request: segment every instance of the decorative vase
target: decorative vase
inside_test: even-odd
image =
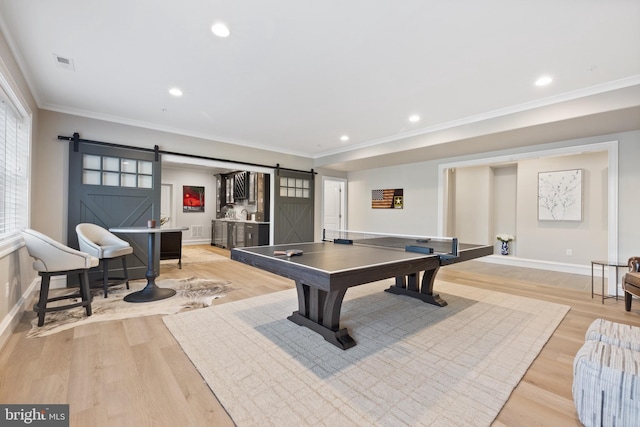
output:
[[[502,241],[501,244],[501,254],[504,255],[509,255],[509,242],[507,241]]]

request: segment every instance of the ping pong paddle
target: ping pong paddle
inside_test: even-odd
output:
[[[303,251],[304,250],[298,249],[289,249],[291,250],[281,251],[274,251],[274,255],[285,255],[288,257],[299,255],[302,255]]]

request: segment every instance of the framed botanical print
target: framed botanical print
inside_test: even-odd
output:
[[[542,172],[538,173],[538,220],[545,221],[582,221],[582,169],[575,169],[573,170]]]

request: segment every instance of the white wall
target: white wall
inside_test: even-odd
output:
[[[518,165],[517,239],[518,243],[518,256],[523,258],[565,263],[587,265],[592,260],[607,259],[608,231],[607,213],[608,205],[607,183],[608,165],[608,153],[601,152],[521,161]],[[582,221],[538,221],[538,172],[569,170],[572,169],[583,169],[583,216]],[[567,250],[571,250],[571,255],[567,254]]]
[[[357,231],[369,231],[432,236],[437,235],[437,208],[438,190],[437,163],[431,162],[352,172],[348,173],[348,193],[349,197],[348,206],[349,229]],[[380,189],[404,189],[404,209],[371,209],[371,190]]]
[[[509,167],[493,167],[489,165],[456,168],[455,173],[455,223],[454,234],[462,242],[488,244],[495,244],[497,254],[498,244],[494,236],[500,232],[515,235],[515,241],[510,244],[510,254],[525,259],[572,264],[589,265],[592,259],[607,259],[608,239],[607,211],[608,207],[608,152],[597,152],[551,157],[519,160],[517,164]],[[582,221],[538,221],[538,173],[571,169],[581,169],[583,173],[582,207],[583,217]]]
[[[517,230],[511,234],[516,235],[518,257],[573,264],[590,265],[591,260],[607,258],[607,185],[606,154],[594,154],[569,158],[551,158],[519,162],[517,169],[517,209],[516,216]],[[352,172],[348,174],[349,186],[349,228],[362,231],[378,231],[391,233],[436,235],[440,207],[438,203],[438,165],[528,152],[521,148],[489,153]],[[571,140],[530,147],[529,152],[614,141],[618,141],[619,153],[618,177],[619,185],[618,220],[618,258],[623,261],[640,253],[640,230],[636,222],[640,215],[640,201],[637,196],[640,179],[640,131],[615,134]],[[537,225],[537,175],[538,171],[567,169],[582,168],[587,171],[585,185],[587,192],[585,198],[588,208],[583,222],[572,224],[561,223]],[[370,209],[371,190],[381,188],[405,188],[405,207],[402,211]],[[474,203],[480,203],[477,225],[479,236],[495,224],[489,220],[485,212],[494,210],[476,199],[491,199],[491,186],[481,183],[468,184]],[[465,200],[456,200],[456,213],[474,208],[457,206]],[[493,233],[511,232],[499,228],[488,235],[493,239]],[[460,182],[455,182],[456,193],[460,192]],[[566,256],[566,249],[572,249],[572,256]],[[478,197],[472,194],[474,190],[478,191]],[[514,220],[509,220],[510,228]],[[480,174],[488,179],[489,175]]]
[[[640,216],[640,131],[617,134],[619,142],[618,173],[619,189],[618,211],[619,233],[618,250],[620,260],[625,260],[631,256],[640,256],[640,228],[638,220]]]
[[[173,213],[171,213],[173,226],[185,226],[190,228],[183,232],[183,244],[210,243],[211,239],[211,222],[216,216],[215,204],[217,195],[216,180],[214,175],[203,170],[196,170],[180,168],[169,168],[163,165],[162,172],[162,184],[170,184],[173,188],[172,197]],[[205,208],[204,212],[183,212],[182,199],[184,185],[191,186],[200,186],[205,188]],[[198,235],[201,231],[203,235]]]
[[[460,242],[481,244],[488,245],[493,244],[492,231],[491,209],[493,204],[492,192],[492,185],[493,181],[491,168],[484,166],[477,167],[457,168],[454,174],[456,182],[455,187],[455,206],[454,223],[451,229]]]

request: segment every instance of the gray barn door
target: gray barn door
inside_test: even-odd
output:
[[[312,174],[280,170],[276,177],[274,203],[275,215],[273,215],[274,227],[274,244],[310,242],[314,240],[314,183]]]
[[[147,220],[154,219],[159,223],[160,218],[161,172],[160,158],[155,159],[155,153],[151,152],[79,142],[77,151],[70,144],[69,167],[68,241],[70,247],[79,248],[75,226],[83,222],[94,223],[107,229],[111,227],[146,226]],[[130,279],[144,279],[146,271],[148,239],[146,234],[116,234],[121,238],[130,242],[134,250],[133,254],[127,257],[127,265]],[[114,277],[122,274],[120,262],[114,262],[109,265]],[[98,269],[90,274],[91,282],[100,280],[102,272]],[[159,255],[154,263],[155,270],[159,272]],[[160,239],[156,239],[156,254],[159,254]]]

